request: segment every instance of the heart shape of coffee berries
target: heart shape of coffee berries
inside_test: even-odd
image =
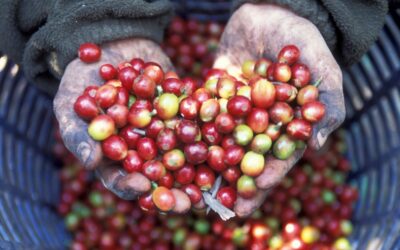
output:
[[[120,162],[122,168],[128,173],[139,172],[153,182],[153,191],[142,195],[138,200],[144,210],[155,207],[164,212],[170,211],[175,205],[175,199],[170,189],[174,187],[179,188],[188,195],[193,206],[202,201],[204,193],[212,194],[206,203],[214,209],[222,204],[226,209],[232,209],[238,195],[247,199],[254,197],[257,189],[254,179],[264,171],[266,154],[271,154],[282,161],[288,159],[298,147],[302,147],[312,134],[312,124],[321,120],[325,113],[325,107],[318,99],[318,81],[314,84],[310,84],[311,75],[308,67],[299,61],[300,51],[295,45],[287,45],[279,52],[276,63],[263,57],[257,61],[248,60],[242,64],[241,73],[233,76],[220,69],[210,69],[203,82],[196,82],[189,78],[180,79],[175,72],[164,72],[161,66],[154,62],[145,62],[137,57],[128,62],[122,62],[116,67],[110,64],[103,64],[98,71],[105,83],[100,86],[88,86],[76,101],[74,107],[76,114],[89,123],[88,132],[93,139],[101,142],[104,157]],[[208,201],[214,199],[218,206]],[[86,45],[82,48],[94,48]],[[95,61],[92,56],[88,61]]]

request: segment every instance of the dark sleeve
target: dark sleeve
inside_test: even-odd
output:
[[[357,62],[377,38],[384,23],[385,17],[388,10],[388,0],[298,0],[294,1],[290,0],[234,0],[234,10],[242,4],[247,2],[252,3],[270,3],[285,6],[301,16],[308,19],[316,25],[320,31],[328,45],[340,63],[346,66]]]
[[[60,79],[67,64],[77,56],[77,50],[80,44],[86,42],[93,42],[98,44],[119,39],[134,37],[148,38],[157,42],[162,40],[164,27],[168,24],[173,12],[172,5],[168,0],[77,0],[73,1],[65,0],[0,0],[0,51],[8,56],[16,62],[22,64],[26,77],[48,92],[54,92],[57,88]]]

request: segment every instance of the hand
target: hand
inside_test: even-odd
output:
[[[329,134],[343,122],[345,115],[344,100],[342,86],[342,74],[340,69],[318,29],[309,21],[282,7],[266,4],[244,4],[232,15],[221,38],[220,45],[214,67],[231,70],[240,69],[240,65],[247,59],[256,59],[263,57],[274,59],[282,47],[289,44],[295,44],[301,51],[301,61],[310,67],[313,82],[322,77],[322,82],[319,87],[320,93],[320,101],[326,105],[326,115],[322,121],[314,125],[313,136],[307,144],[314,149],[320,148],[325,142]],[[266,166],[264,172],[256,178],[256,184],[260,190],[254,199],[244,199],[239,197],[235,205],[235,211],[238,216],[247,216],[260,206],[265,199],[269,190],[281,181],[294,164],[300,159],[305,150],[297,150],[288,160],[284,161],[268,156],[266,160]]]
[[[105,63],[109,63],[116,65],[124,61],[128,61],[135,57],[139,57],[146,61],[153,61],[158,63],[166,70],[172,69],[171,63],[158,45],[151,41],[144,39],[129,39],[103,44],[101,60],[97,63],[89,64],[84,63],[77,59],[73,60],[66,68],[54,101],[54,110],[60,126],[61,134],[66,146],[82,163],[88,169],[94,169],[105,187],[123,199],[134,199],[140,194],[151,190],[151,183],[146,177],[139,173],[133,173],[129,174],[124,171],[120,164],[104,159],[101,148],[100,143],[95,141],[88,135],[87,130],[88,124],[77,116],[74,111],[73,105],[78,96],[82,94],[83,90],[90,85],[99,85],[103,82],[100,77],[98,71],[100,66]],[[173,211],[179,213],[186,212],[191,206],[189,198],[182,191],[172,189],[177,202]]]

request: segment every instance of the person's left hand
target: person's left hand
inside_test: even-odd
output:
[[[319,86],[320,94],[320,101],[326,105],[326,114],[322,121],[314,125],[312,138],[308,142],[309,146],[315,149],[320,148],[325,142],[329,134],[343,122],[345,115],[344,100],[342,86],[342,74],[340,68],[319,31],[311,22],[282,7],[268,4],[244,4],[234,12],[227,25],[221,39],[217,56],[214,67],[228,70],[239,69],[241,64],[248,59],[256,60],[262,57],[274,59],[282,47],[289,44],[295,44],[301,51],[300,61],[309,66],[313,82],[321,78],[323,83]],[[283,161],[270,156],[266,157],[266,166],[264,172],[256,178],[256,183],[259,190],[255,198],[245,199],[239,197],[235,205],[235,213],[240,217],[247,216],[260,206],[265,199],[269,190],[279,183],[290,169],[303,155],[304,150],[298,150],[287,160]]]

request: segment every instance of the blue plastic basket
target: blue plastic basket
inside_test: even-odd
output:
[[[354,214],[355,230],[351,238],[355,249],[387,250],[400,249],[400,124],[400,14],[393,11],[387,17],[386,24],[378,40],[360,62],[344,72],[344,80],[347,114],[344,126],[353,168],[349,181],[357,185],[360,191],[360,199],[356,205]],[[40,92],[33,86],[27,83],[18,67],[4,57],[0,57],[0,249],[63,249],[70,237],[64,228],[62,219],[57,216],[55,206],[58,202],[60,191],[59,180],[57,176],[58,169],[51,156],[52,135],[53,129],[52,101],[50,96]],[[184,1],[177,1],[185,17],[203,20],[226,20],[229,7],[227,1],[212,2]]]

